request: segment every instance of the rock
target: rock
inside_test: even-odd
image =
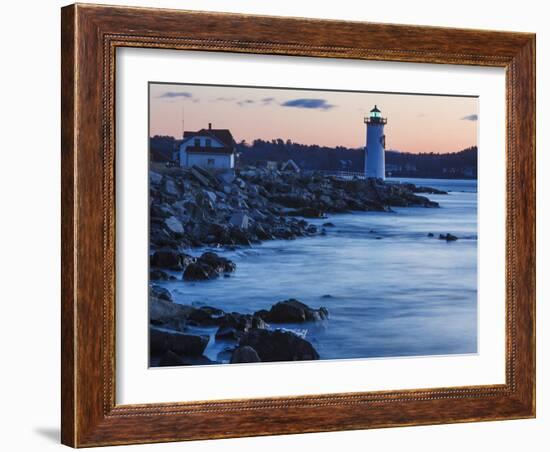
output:
[[[184,233],[184,229],[182,224],[176,217],[172,216],[173,217],[167,218],[164,222],[164,224],[169,231],[176,234],[182,234]]]
[[[247,230],[249,226],[249,216],[242,212],[236,212],[230,217],[229,222],[231,225],[242,230]]]
[[[151,298],[155,298],[161,300],[170,301],[168,302],[173,302],[173,298],[169,290],[160,286],[156,285],[151,285],[150,288],[149,293]]]
[[[242,363],[253,363],[261,361],[255,349],[249,346],[244,346],[236,349],[231,356],[230,362],[231,364]]]
[[[455,241],[459,239],[455,236],[449,233],[445,234],[440,234],[439,237],[440,240],[446,240],[447,242],[451,241]]]
[[[194,262],[194,258],[191,256],[171,250],[167,249],[163,249],[154,252],[151,256],[150,261],[151,266],[163,268],[171,270],[179,271],[184,269],[188,265],[193,262]]]
[[[311,308],[305,304],[295,299],[291,299],[279,302],[272,306],[269,312],[264,310],[256,312],[255,315],[270,323],[301,323],[311,321],[318,321],[328,319],[328,311],[326,308],[322,307],[316,310]]]
[[[160,185],[162,181],[163,176],[153,171],[149,171],[149,179],[152,185]]]
[[[188,316],[188,323],[195,326],[212,326],[220,324],[225,314],[222,310],[208,306],[204,306],[199,308],[193,308],[192,312]]]
[[[198,281],[211,279],[212,275],[209,267],[206,267],[198,263],[192,263],[186,267],[183,276],[183,280],[192,281]]]
[[[325,224],[324,222],[322,226],[325,227],[333,227],[335,226],[334,223],[330,222],[326,222]]]
[[[246,332],[254,328],[261,329],[265,329],[267,326],[264,320],[259,315],[242,314],[234,312],[225,314],[220,320],[219,324],[219,328],[216,334],[216,339],[231,340],[237,340]]]
[[[229,233],[232,241],[236,244],[246,246],[250,246],[252,243],[246,232],[238,228],[232,228]]]
[[[215,335],[216,341],[221,340],[232,341],[236,341],[240,339],[244,333],[232,327],[228,326],[220,326]]]
[[[404,184],[400,184],[405,187],[409,190],[415,193],[437,194],[440,195],[445,195],[449,194],[445,191],[430,187],[421,186],[417,186],[414,184],[410,183],[406,183]]]
[[[217,175],[217,177],[220,181],[226,184],[232,184],[235,179],[235,174],[234,170],[227,170]]]
[[[185,269],[183,275],[183,279],[189,281],[193,281],[213,279],[221,274],[235,271],[236,265],[229,259],[219,256],[212,252],[206,252],[196,259],[196,262],[189,264]]]
[[[254,349],[262,362],[288,361],[311,360],[315,360],[319,359],[319,355],[313,346],[306,340],[289,331],[277,330],[273,331],[262,329],[252,329],[240,340],[239,347],[243,347],[248,346]]]
[[[164,355],[166,352],[171,351],[177,355],[194,356],[201,356],[208,343],[208,336],[203,336],[188,334],[177,332],[170,332],[159,329],[155,327],[150,327],[149,335],[150,349],[151,354],[159,356]]]
[[[308,227],[307,225],[306,231],[311,234],[313,234],[317,233],[317,227],[314,225],[309,225]]]
[[[175,183],[172,179],[169,179],[165,178],[164,187],[164,192],[169,195],[174,196],[179,196],[179,191]]]
[[[158,365],[162,367],[167,366],[180,366],[185,364],[183,358],[172,351],[170,350],[169,350],[163,354],[160,360]]]
[[[161,325],[169,323],[173,320],[176,320],[185,322],[193,308],[186,305],[182,305],[169,301],[156,298],[149,298],[149,322],[156,325]]]
[[[296,209],[288,212],[289,217],[290,216],[301,216],[305,218],[326,218],[327,216],[325,212],[317,208],[309,207],[303,207],[305,208]]]
[[[218,273],[227,272],[232,272],[236,270],[236,265],[230,260],[226,258],[220,256],[212,252],[204,252],[197,260],[197,262],[206,264],[212,268]]]
[[[429,233],[428,232],[427,237],[434,237],[434,234],[433,233]]]
[[[175,280],[176,278],[171,275],[170,275],[164,271],[158,269],[154,269],[149,272],[149,279],[152,281],[164,281]]]
[[[209,200],[213,203],[215,203],[217,199],[217,197],[215,193],[209,190],[205,190],[204,193]]]
[[[207,188],[211,187],[211,183],[208,178],[199,167],[195,166],[193,166],[190,171],[190,173],[203,187]]]

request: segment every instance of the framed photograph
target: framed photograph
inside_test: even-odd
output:
[[[525,418],[535,417],[535,38],[533,34],[76,4],[62,8],[62,443],[78,447]]]

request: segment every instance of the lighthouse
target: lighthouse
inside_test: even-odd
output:
[[[384,126],[387,120],[381,116],[381,112],[376,105],[371,111],[369,116],[364,118],[364,122],[366,125],[366,133],[365,162],[364,170],[366,178],[376,178],[385,179],[385,143]]]

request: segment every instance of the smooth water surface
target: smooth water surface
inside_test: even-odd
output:
[[[328,219],[310,221],[320,226],[326,222],[333,222],[335,227],[326,227],[326,235],[286,241],[277,240],[234,251],[215,250],[237,263],[237,271],[229,277],[205,282],[172,281],[161,284],[171,290],[177,302],[184,304],[209,305],[246,314],[269,307],[278,301],[295,298],[315,308],[325,306],[329,309],[330,319],[320,324],[282,325],[303,334],[314,345],[322,359],[339,359],[477,353],[477,181],[461,180],[401,179],[422,185],[451,191],[447,195],[426,195],[440,204],[440,208],[395,208],[393,213],[361,212],[331,215]],[[224,343],[215,343],[213,336],[205,353],[213,360],[224,347]],[[451,233],[459,238],[455,243],[437,239],[440,234]]]

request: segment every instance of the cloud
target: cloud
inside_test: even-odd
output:
[[[309,109],[317,109],[326,110],[330,109],[334,107],[334,105],[330,104],[324,99],[316,99],[298,98],[300,99],[295,99],[287,101],[281,104],[281,106],[288,107],[302,108]]]
[[[244,106],[252,104],[256,103],[255,102],[254,100],[253,100],[248,99],[237,102],[237,104],[240,106]]]
[[[261,99],[262,105],[268,105],[272,104],[275,100],[275,98],[273,97],[268,97],[266,98]]]
[[[168,91],[157,97],[162,98],[168,98],[170,99],[182,97],[185,98],[191,98],[192,94],[188,92],[174,92]]]
[[[233,101],[236,99],[232,97],[217,97],[219,98],[215,99],[216,101],[225,102]]]
[[[461,118],[461,120],[476,121],[478,120],[478,115],[476,114],[472,114],[465,116]]]

